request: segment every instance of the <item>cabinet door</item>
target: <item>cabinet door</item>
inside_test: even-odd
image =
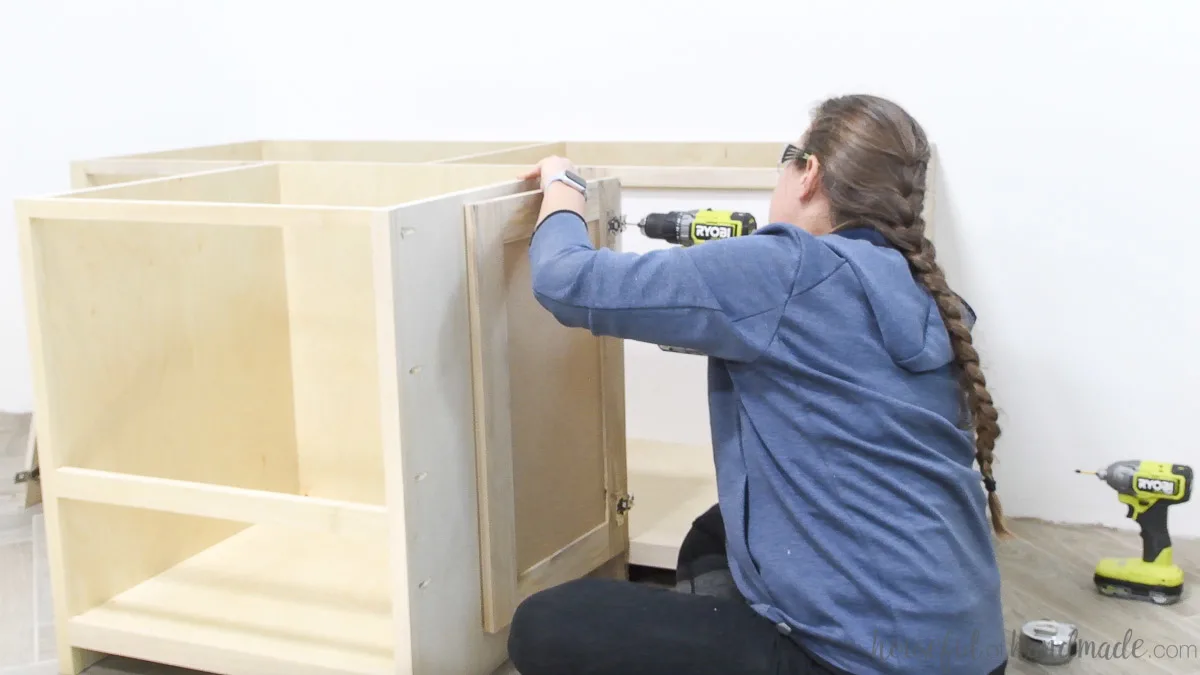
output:
[[[542,201],[540,190],[468,205],[466,216],[473,364],[485,630],[495,633],[507,627],[518,603],[535,592],[586,575],[628,551],[624,402],[623,346],[621,340],[594,336],[589,331],[563,327],[532,295],[528,249]],[[595,246],[617,249],[621,209],[619,180],[610,177],[590,183],[585,216]]]

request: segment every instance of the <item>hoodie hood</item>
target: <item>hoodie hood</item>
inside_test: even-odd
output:
[[[879,327],[884,347],[897,365],[912,372],[922,372],[939,369],[952,362],[954,357],[948,333],[932,295],[914,280],[904,255],[889,244],[884,237],[872,228],[861,227],[844,229],[821,238],[833,249],[842,255],[857,276]],[[964,316],[969,329],[974,326],[976,316],[971,307],[963,300]]]

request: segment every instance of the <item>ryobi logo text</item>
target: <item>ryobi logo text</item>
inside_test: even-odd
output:
[[[733,237],[735,233],[733,227],[725,225],[701,224],[694,225],[694,237],[697,239],[721,239]]]
[[[1177,486],[1175,482],[1166,480],[1147,478],[1137,478],[1137,487],[1139,491],[1155,493],[1165,495],[1175,495]]]

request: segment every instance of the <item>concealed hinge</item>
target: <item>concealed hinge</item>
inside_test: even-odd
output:
[[[21,484],[29,482],[35,482],[40,480],[40,468],[36,468],[30,471],[21,471],[14,475],[14,484]]]
[[[626,219],[624,215],[614,215],[610,214],[607,225],[610,233],[619,234],[624,230],[627,224]]]

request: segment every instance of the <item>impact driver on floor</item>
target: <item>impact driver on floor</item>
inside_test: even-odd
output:
[[[1128,506],[1126,517],[1133,519],[1140,526],[1143,549],[1141,558],[1107,558],[1100,561],[1095,569],[1094,582],[1098,591],[1107,596],[1145,601],[1166,605],[1177,603],[1182,595],[1184,579],[1183,571],[1173,560],[1172,544],[1167,525],[1169,507],[1189,501],[1193,483],[1193,471],[1189,466],[1160,462],[1129,460],[1116,462],[1096,472],[1077,470],[1078,473],[1095,475],[1118,493],[1118,500]]]
[[[645,216],[638,224],[639,229],[649,238],[687,247],[706,242],[750,235],[757,229],[757,223],[753,215],[743,212],[699,209],[687,211],[675,211],[664,213],[652,213]],[[696,355],[703,355],[694,350],[662,345],[658,346],[664,351]]]

